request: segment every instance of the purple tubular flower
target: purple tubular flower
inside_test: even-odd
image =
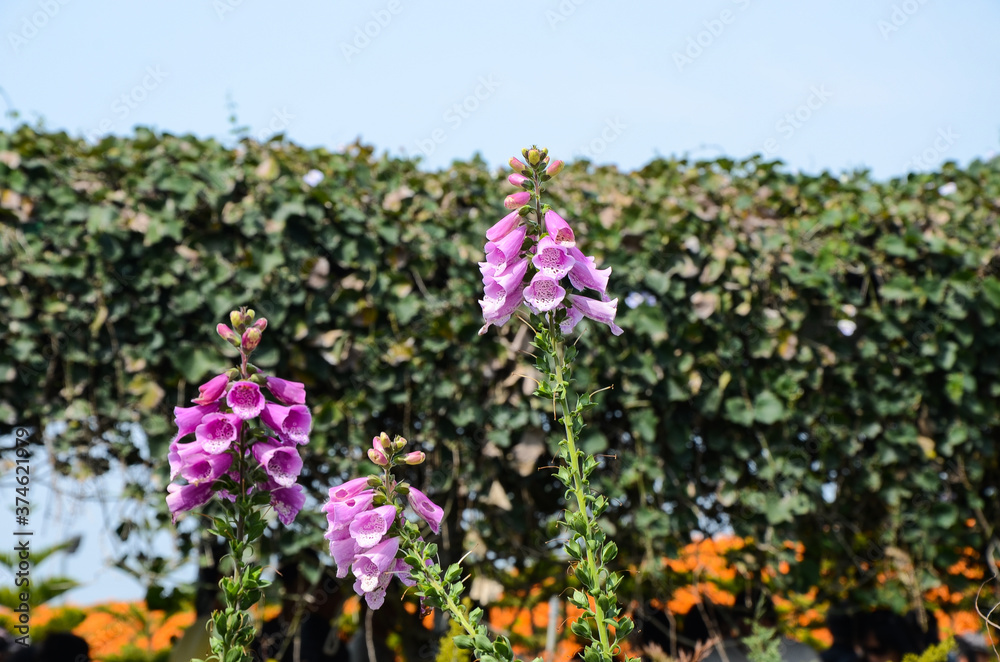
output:
[[[330,539],[330,553],[337,567],[337,578],[346,578],[349,569],[357,555],[361,551],[356,542],[349,534],[347,529],[337,531],[333,531],[324,536]]]
[[[236,415],[243,420],[250,420],[260,415],[266,403],[258,385],[248,381],[238,381],[233,384],[227,396],[227,403]]]
[[[298,404],[290,407],[286,416],[282,424],[281,432],[283,438],[301,445],[308,443],[311,430],[312,419],[310,410],[304,405]]]
[[[621,335],[624,331],[614,323],[617,311],[617,298],[610,301],[600,301],[577,295],[570,294],[568,297],[571,307],[587,318],[603,323],[608,325],[614,335]]]
[[[215,402],[221,398],[224,394],[230,378],[226,374],[222,374],[215,377],[199,387],[199,397],[192,400],[192,402],[198,405],[206,405]]]
[[[301,471],[303,463],[295,447],[282,445],[277,440],[269,439],[270,440],[257,442],[252,449],[253,455],[265,470],[270,478],[282,487],[289,487],[294,484]]]
[[[266,385],[274,397],[285,405],[301,405],[305,403],[305,393],[304,384],[299,382],[290,381],[274,377],[266,377]]]
[[[168,494],[166,498],[166,502],[172,515],[172,521],[176,522],[177,513],[191,510],[208,502],[212,495],[212,483],[203,483],[198,485],[185,485],[169,484],[167,488]]]
[[[195,431],[197,441],[201,443],[206,452],[212,454],[219,454],[225,452],[237,438],[242,422],[240,418],[233,414],[214,413],[205,416]]]
[[[524,291],[524,300],[540,312],[547,312],[553,310],[561,304],[566,295],[565,289],[561,287],[555,279],[540,271],[535,275],[530,284]]]
[[[545,213],[544,218],[544,222],[546,230],[555,243],[566,248],[571,248],[575,246],[575,236],[573,231],[567,222],[555,212],[550,210]]]
[[[396,517],[396,508],[392,505],[385,505],[359,514],[349,525],[350,534],[361,548],[370,548],[380,542],[389,529]]]
[[[368,489],[368,477],[359,477],[346,482],[336,487],[330,488],[329,493],[330,502],[341,502],[359,493]]]
[[[414,509],[429,525],[432,531],[436,534],[440,532],[440,524],[444,514],[443,508],[435,504],[421,491],[415,488],[410,487],[408,498],[411,505]]]
[[[261,420],[277,434],[281,435],[284,421],[289,412],[289,407],[267,402],[264,407],[261,414]]]
[[[503,273],[508,263],[518,258],[527,232],[527,227],[522,225],[512,231],[496,242],[490,242],[486,244],[487,262],[495,265],[495,273]]]
[[[575,261],[572,269],[569,273],[569,278],[574,287],[580,290],[588,288],[596,290],[605,298],[609,278],[611,271],[610,267],[601,270],[595,269],[595,261],[593,257],[586,256],[576,247],[569,249],[569,254]]]
[[[528,203],[531,199],[531,194],[526,191],[521,191],[505,197],[504,206],[508,209],[514,210]]]
[[[486,232],[486,238],[491,242],[495,242],[501,239],[511,232],[516,227],[520,224],[521,217],[516,210],[505,216]]]
[[[186,455],[182,454],[183,465],[180,470],[180,475],[192,485],[199,485],[203,483],[211,483],[228,471],[233,461],[233,456],[229,454],[214,455],[203,451],[196,451]]]
[[[302,508],[305,502],[305,495],[301,486],[296,484],[289,487],[279,487],[270,491],[270,502],[278,516],[280,521],[287,526],[293,522],[297,514]]]
[[[583,314],[575,308],[570,307],[566,309],[567,316],[560,324],[560,329],[563,334],[570,334],[576,326],[583,318]]]
[[[546,236],[539,241],[536,253],[532,260],[532,264],[538,269],[540,273],[559,281],[572,270],[576,262],[568,249],[556,243],[551,236]]]
[[[175,423],[178,427],[178,431],[175,437],[175,441],[178,440],[195,431],[205,416],[219,411],[221,405],[217,402],[211,404],[188,407],[174,407]]]
[[[374,490],[366,490],[342,501],[329,503],[323,508],[328,514],[328,521],[332,530],[337,531],[348,528],[350,524],[358,514],[367,510],[371,507],[374,495]]]
[[[391,537],[380,542],[367,551],[358,554],[351,569],[356,578],[360,581],[360,587],[364,593],[375,590],[382,579],[381,575],[395,565],[395,558],[399,545],[399,537]]]
[[[484,319],[486,323],[479,331],[479,335],[484,334],[490,325],[503,326],[509,319],[513,312],[523,300],[524,287],[519,286],[512,294],[505,293],[502,287],[495,282],[487,285],[484,299],[479,302],[483,310]]]
[[[529,260],[525,257],[512,263],[508,262],[504,271],[493,276],[492,279],[504,289],[505,293],[509,293],[515,291],[523,282],[526,273]],[[488,278],[484,280],[484,284],[489,284]]]

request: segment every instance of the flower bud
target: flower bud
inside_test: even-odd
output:
[[[511,157],[509,161],[509,165],[516,173],[523,174],[528,170],[525,164],[515,157]]]
[[[251,309],[245,311],[243,318],[243,322],[246,326],[250,324],[254,321],[255,315],[255,311]]]
[[[546,173],[550,176],[554,176],[562,170],[564,166],[564,162],[561,160],[555,160],[550,164],[546,170]]]
[[[513,210],[526,204],[531,200],[531,194],[525,190],[508,196],[507,197],[504,202],[504,206],[508,209]]]
[[[397,435],[393,441],[391,445],[392,451],[397,452],[403,449],[407,443],[406,439],[398,435]]]
[[[367,453],[369,460],[375,464],[383,467],[388,465],[388,460],[384,454],[380,451],[374,448],[370,448]]]
[[[242,338],[242,347],[245,352],[250,353],[256,349],[261,339],[261,334],[259,330],[253,327],[251,327],[244,332]]]
[[[253,323],[253,327],[258,329],[261,333],[265,330],[267,326],[267,322],[266,318],[260,318]]]
[[[383,452],[387,452],[391,450],[392,446],[391,442],[387,434],[383,431],[379,436],[373,438],[373,448]]]
[[[419,465],[425,461],[425,453],[421,451],[413,451],[403,456],[403,462],[408,465]]]
[[[396,484],[395,491],[400,494],[406,497],[410,492],[410,487],[408,483],[403,482]]]
[[[528,178],[520,174],[511,174],[508,178],[508,182],[512,185],[518,187],[526,188],[525,183],[529,181]]]
[[[381,486],[382,482],[380,477],[373,475],[368,478],[367,482],[367,486],[372,488],[376,488]]]
[[[237,368],[232,368],[228,370],[225,373],[231,382],[240,378],[240,370]]]
[[[256,366],[254,364],[248,363],[247,366],[247,373],[251,375],[253,375],[261,372],[261,370]]]
[[[539,150],[533,148],[528,152],[528,156],[527,156],[529,164],[533,165],[537,165],[541,159],[542,156]]]
[[[243,317],[241,312],[235,310],[230,312],[230,319],[232,327],[238,332],[242,333],[243,329]]]
[[[241,343],[239,335],[234,332],[229,326],[220,323],[217,327],[217,331],[220,336],[235,347],[239,347]]]

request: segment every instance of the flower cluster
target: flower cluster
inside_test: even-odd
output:
[[[384,432],[374,439],[368,453],[369,459],[384,470],[384,477],[373,476],[354,479],[329,490],[329,500],[322,509],[327,515],[329,527],[324,537],[330,541],[330,552],[334,560],[339,578],[346,577],[349,569],[356,579],[353,587],[358,596],[364,596],[369,607],[374,610],[382,606],[390,580],[396,575],[407,587],[415,584],[410,578],[410,566],[397,556],[400,550],[401,505],[397,505],[396,494],[407,496],[410,505],[435,533],[439,532],[444,511],[419,490],[404,483],[396,483],[389,473],[392,467],[400,464],[415,465],[424,462],[424,454],[419,451],[402,453],[406,440],[397,436],[392,442]]]
[[[167,504],[175,520],[179,512],[191,510],[208,502],[215,493],[233,502],[240,489],[249,494],[259,490],[269,493],[271,504],[284,524],[290,524],[304,504],[305,496],[297,480],[303,465],[297,446],[308,443],[312,423],[311,412],[305,404],[305,385],[264,374],[246,360],[258,344],[268,322],[263,318],[253,322],[254,312],[242,310],[231,313],[231,321],[236,330],[222,323],[216,328],[221,336],[240,350],[241,366],[220,374],[199,387],[199,396],[192,400],[194,406],[174,408],[177,433],[170,445],[168,456],[171,481],[182,478],[187,482],[168,485]],[[277,402],[269,402],[262,391],[263,385]],[[239,471],[243,465],[259,467],[259,471]],[[258,419],[263,425],[254,426],[252,422]],[[185,438],[193,434],[195,439],[184,442]]]
[[[522,302],[535,316],[550,312],[558,322],[563,333],[570,333],[584,317],[607,324],[616,336],[623,330],[616,325],[617,299],[608,299],[607,288],[611,268],[596,269],[595,258],[585,255],[576,245],[575,234],[567,221],[554,211],[538,203],[542,185],[562,169],[563,161],[549,162],[547,151],[532,148],[523,152],[528,165],[514,157],[509,163],[516,172],[508,177],[511,184],[525,189],[507,197],[504,205],[512,211],[487,231],[485,248],[486,262],[479,263],[484,285],[484,297],[480,302],[485,322],[479,334],[484,334],[491,325],[503,326]],[[592,290],[601,296],[599,300],[568,292],[563,286],[565,279],[578,291]],[[537,216],[533,221],[528,219],[532,211]]]

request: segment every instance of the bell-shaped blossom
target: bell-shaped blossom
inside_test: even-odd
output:
[[[617,298],[610,301],[600,301],[577,295],[570,294],[567,298],[572,308],[585,317],[608,325],[614,335],[621,335],[624,331],[614,323],[617,311]]]
[[[530,284],[524,291],[524,300],[539,312],[546,312],[551,311],[561,304],[566,295],[565,289],[560,286],[556,279],[540,271],[535,275]]]
[[[266,386],[275,398],[285,405],[301,405],[305,404],[305,392],[304,383],[291,381],[269,376],[266,379]]]
[[[569,272],[569,280],[576,289],[583,290],[589,288],[597,291],[605,298],[609,278],[611,271],[610,267],[600,270],[596,269],[594,257],[586,256],[577,248],[570,248],[569,252],[574,261],[573,269]]]
[[[502,273],[509,262],[513,261],[520,257],[520,253],[527,233],[527,226],[521,225],[513,230],[496,242],[487,242],[485,249],[488,263],[495,267],[494,273]]]
[[[487,230],[486,235],[489,242],[496,242],[506,236],[520,224],[521,220],[520,214],[516,210],[506,215],[489,229]]]
[[[350,536],[347,528],[334,531],[329,531],[326,536],[330,541],[330,553],[337,567],[337,578],[343,578],[347,576],[349,568],[353,563],[357,555],[361,550],[354,538]]]
[[[225,452],[237,438],[242,422],[240,418],[234,414],[213,413],[204,417],[201,423],[195,430],[196,438],[202,445],[206,452],[213,454],[217,454]]]
[[[174,440],[178,440],[194,432],[201,423],[203,418],[209,414],[218,412],[221,405],[217,402],[204,405],[199,405],[191,407],[174,407],[175,425],[179,428]]]
[[[268,402],[263,409],[261,417],[265,424],[272,428],[283,440],[296,443],[302,445],[308,442],[312,421],[311,413],[306,405],[294,405],[287,407]]]
[[[531,263],[537,268],[539,273],[555,280],[559,280],[569,273],[574,266],[575,262],[568,249],[556,243],[550,236],[545,236],[538,243],[535,254]]]
[[[208,502],[212,495],[212,483],[204,483],[197,485],[179,485],[171,483],[167,487],[168,494],[166,498],[166,502],[172,515],[172,521],[176,522],[177,513],[191,510]]]
[[[351,568],[352,572],[360,582],[360,587],[364,593],[375,590],[378,586],[383,574],[395,568],[395,559],[399,546],[399,537],[391,537],[380,542],[364,552],[358,554]]]
[[[368,477],[360,477],[348,481],[338,486],[330,488],[328,493],[330,502],[341,502],[369,488],[368,481]]]
[[[479,335],[483,335],[491,325],[503,326],[523,300],[524,287],[519,287],[516,291],[510,294],[506,293],[500,285],[494,282],[486,287],[486,297],[479,302],[483,310],[485,325],[479,330]]]
[[[192,485],[198,485],[204,483],[212,483],[228,471],[234,458],[231,454],[212,454],[196,449],[190,454],[181,453],[182,465],[180,469],[180,475]],[[197,441],[193,445],[197,446]]]
[[[504,271],[495,274],[490,278],[504,289],[505,294],[509,294],[517,290],[523,283],[530,260],[526,257],[512,262],[508,262]],[[489,284],[490,276],[484,279],[484,284]]]
[[[551,239],[560,246],[567,248],[575,247],[575,235],[572,229],[569,225],[560,215],[555,212],[550,210],[545,213],[544,220],[546,231]]]
[[[408,497],[410,504],[420,517],[426,521],[434,533],[440,533],[440,526],[444,513],[443,509],[439,506],[433,503],[423,492],[416,488],[410,487]]]
[[[350,524],[358,514],[367,510],[371,507],[375,491],[368,489],[339,502],[328,502],[322,509],[328,513],[328,519],[331,529],[335,531],[348,528]]]
[[[221,398],[224,394],[230,378],[226,374],[222,374],[215,377],[199,387],[199,396],[191,401],[198,405],[206,405],[215,402]]]
[[[244,420],[250,420],[259,416],[265,407],[266,401],[257,384],[247,381],[236,381],[232,386],[227,396],[227,403],[235,415]]]
[[[270,503],[277,514],[280,521],[287,526],[293,522],[297,514],[302,508],[305,502],[305,494],[301,485],[296,484],[289,487],[279,487],[277,485],[270,489]]]
[[[350,533],[360,547],[366,549],[374,546],[382,539],[389,529],[396,517],[396,508],[392,505],[385,505],[362,513],[355,517],[349,526]]]
[[[530,202],[531,198],[531,193],[527,191],[521,191],[505,197],[504,206],[508,209],[514,210]]]
[[[252,449],[253,455],[265,470],[270,478],[281,487],[289,487],[294,484],[301,471],[303,463],[295,447],[280,444],[277,440],[269,439],[270,440],[257,442]]]

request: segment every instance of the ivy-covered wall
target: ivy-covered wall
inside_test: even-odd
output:
[[[759,159],[701,162],[658,160],[633,173],[572,162],[554,183],[549,202],[570,220],[585,251],[613,270],[609,290],[619,297],[620,338],[590,326],[579,340],[578,388],[604,391],[584,445],[606,453],[600,479],[616,504],[608,521],[644,595],[682,582],[659,564],[660,555],[688,542],[692,532],[729,529],[753,541],[733,559],[750,577],[759,577],[761,564],[790,563],[790,573],[772,579],[794,589],[820,585],[824,597],[852,588],[878,596],[913,596],[940,580],[966,547],[982,552],[1000,536],[998,397],[1000,393],[999,164],[996,160],[881,183],[864,174],[794,174]],[[161,505],[172,407],[197,395],[197,385],[230,365],[233,353],[213,332],[231,308],[247,304],[270,321],[258,365],[306,384],[315,422],[305,481],[317,496],[360,466],[361,449],[382,429],[423,445],[430,459],[413,481],[447,501],[450,554],[477,542],[472,559],[514,558],[526,582],[551,567],[523,562],[546,555],[562,493],[546,468],[555,452],[546,403],[534,399],[528,335],[518,322],[479,337],[483,233],[503,213],[504,175],[475,160],[431,173],[358,144],[340,154],[279,142],[228,147],[211,140],[149,132],[88,144],[74,137],[24,128],[0,137],[0,428],[68,422],[50,441],[64,472],[101,473],[118,461],[150,465],[158,479],[136,488]],[[301,536],[275,545],[323,547],[321,517],[302,515]],[[302,179],[313,168],[325,175],[314,187]],[[148,434],[148,452],[135,436],[132,423]]]

